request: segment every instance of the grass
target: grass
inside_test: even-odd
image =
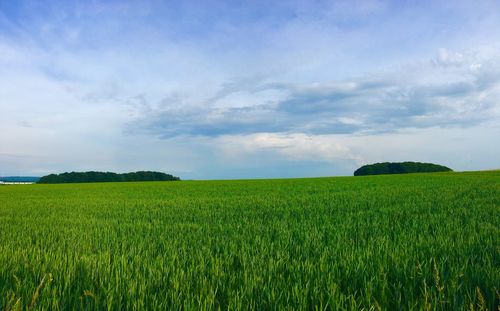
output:
[[[72,310],[219,309],[368,309],[458,310],[463,309],[498,310],[500,291],[500,171],[487,172],[418,174],[405,175],[271,180],[156,182],[6,186],[0,187],[0,310]]]

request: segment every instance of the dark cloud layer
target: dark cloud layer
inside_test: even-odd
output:
[[[402,72],[398,75],[387,75],[376,78],[358,78],[351,81],[326,84],[303,85],[280,83],[260,83],[250,84],[245,79],[241,84],[229,83],[214,96],[203,103],[190,108],[176,109],[176,103],[164,103],[163,108],[150,109],[129,125],[130,132],[143,132],[166,138],[181,136],[210,136],[248,134],[262,132],[277,132],[317,134],[356,133],[372,133],[394,131],[402,128],[451,127],[465,127],[480,123],[497,116],[500,94],[499,88],[500,72],[498,65],[491,61],[471,69],[470,63],[463,62],[457,78],[450,78],[450,73],[458,73],[445,66],[430,66],[425,73]],[[284,93],[283,97],[266,103],[241,107],[217,107],[218,101],[235,93],[246,93],[249,98],[260,92],[277,91]],[[419,82],[420,76],[437,75],[429,82]]]

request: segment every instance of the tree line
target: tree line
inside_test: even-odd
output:
[[[354,176],[372,175],[389,174],[421,173],[424,172],[443,172],[452,171],[451,169],[445,166],[430,163],[412,162],[403,162],[397,163],[386,162],[382,163],[377,163],[363,166],[358,169],[354,172]]]
[[[111,172],[104,172],[90,171],[88,172],[67,172],[59,174],[52,174],[41,177],[38,183],[43,184],[72,183],[106,182],[120,182],[143,181],[178,181],[180,178],[166,173],[150,171],[142,171],[119,174]]]

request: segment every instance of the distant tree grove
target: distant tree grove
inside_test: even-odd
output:
[[[363,166],[358,169],[354,172],[354,176],[372,175],[389,174],[421,173],[426,172],[443,172],[452,171],[450,168],[440,165],[430,163],[410,162],[403,162],[397,163],[386,162],[382,163],[377,163]]]
[[[121,174],[110,172],[102,172],[91,171],[87,172],[69,172],[58,174],[52,174],[41,177],[38,183],[43,184],[72,183],[106,182],[119,182],[142,181],[175,181],[180,180],[180,178],[166,173],[149,171],[141,171]]]

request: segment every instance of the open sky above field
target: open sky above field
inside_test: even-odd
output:
[[[235,178],[349,175],[362,164],[384,161],[417,161],[440,163],[458,171],[500,168],[500,1],[495,1],[89,1],[0,1],[0,175],[42,175],[54,172],[94,170],[115,171],[160,170],[187,178]]]

